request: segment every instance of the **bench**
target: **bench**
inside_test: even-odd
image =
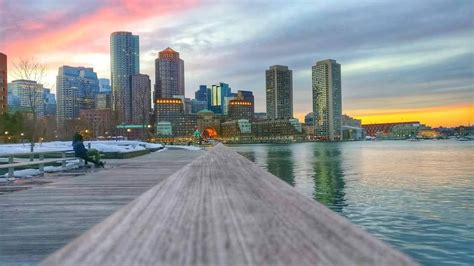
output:
[[[69,151],[50,151],[46,152],[38,152],[26,153],[4,154],[0,154],[0,157],[8,157],[8,164],[0,164],[0,169],[8,169],[8,174],[7,179],[14,179],[14,169],[20,167],[28,166],[39,165],[39,170],[43,172],[44,170],[44,165],[50,163],[61,162],[62,166],[65,166],[67,160],[70,160],[70,158],[66,158],[66,153]],[[23,156],[26,155],[30,155],[30,162],[21,162],[15,163],[14,160],[15,156]],[[61,153],[61,158],[49,159],[45,160],[44,155],[50,153]],[[38,155],[39,158],[36,162],[34,159],[35,155]]]

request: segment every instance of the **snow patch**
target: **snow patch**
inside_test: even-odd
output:
[[[34,176],[40,175],[43,173],[39,170],[37,169],[23,169],[25,170],[20,170],[14,171],[14,177],[19,178],[31,177]],[[8,173],[2,176],[6,177],[8,176]]]

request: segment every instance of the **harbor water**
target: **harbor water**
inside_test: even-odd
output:
[[[406,141],[373,141],[330,143],[304,143],[281,145],[272,144],[240,145],[230,146],[236,151],[296,188],[300,192],[311,197],[347,218],[381,240],[385,241],[425,265],[474,265],[474,141],[463,142],[452,140],[425,140],[416,142]]]

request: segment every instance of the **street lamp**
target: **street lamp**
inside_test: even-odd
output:
[[[6,131],[4,133],[5,135],[9,135],[7,134],[10,132]]]
[[[24,134],[25,133],[20,133],[20,137],[21,135],[23,138]]]

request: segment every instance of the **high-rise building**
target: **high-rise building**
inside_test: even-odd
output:
[[[226,97],[230,97],[232,96],[231,91],[231,89],[228,84],[221,82],[218,84],[212,85],[207,94],[208,102],[208,109],[215,113],[219,114],[223,114],[226,106],[225,99]]]
[[[10,106],[16,111],[32,113],[35,111],[37,117],[44,117],[43,97],[44,93],[43,89],[43,85],[31,80],[15,80],[8,84],[9,88],[11,91],[12,99],[16,99],[17,105],[15,106]]]
[[[7,57],[4,53],[0,53],[0,114],[7,112],[8,98],[7,67]]]
[[[207,101],[207,92],[208,90],[207,85],[200,85],[199,88],[200,89],[195,92],[195,99],[199,101]]]
[[[191,111],[192,113],[196,113],[202,110],[207,109],[207,101],[201,101],[196,99],[192,99],[191,102]]]
[[[238,90],[236,98],[242,100],[250,101],[252,104],[252,109],[253,107],[252,113],[255,113],[255,103],[254,96],[252,91],[248,91]]]
[[[44,88],[43,93],[43,107],[44,111],[43,111],[45,116],[56,116],[57,108],[56,98],[54,93],[51,93],[50,89]]]
[[[100,92],[96,94],[95,103],[95,107],[97,110],[112,109],[112,93],[110,92]]]
[[[292,70],[289,70],[287,66],[275,65],[269,68],[266,72],[266,101],[267,119],[289,119],[293,117],[293,93]]]
[[[130,32],[115,32],[111,34],[110,45],[111,67],[111,85],[113,94],[112,97],[112,108],[118,111],[120,123],[130,123],[132,119],[132,109],[131,76],[139,73],[139,36],[134,35]]]
[[[160,98],[171,98],[175,95],[185,95],[184,70],[184,61],[179,58],[179,53],[168,47],[159,53],[158,57],[155,61],[155,76],[156,80],[155,85],[155,99]]]
[[[79,118],[80,110],[89,109],[95,109],[95,103],[96,95],[99,91],[99,82],[96,74],[92,68],[63,66],[59,68],[56,84],[57,100],[57,113],[58,121],[70,120]]]
[[[335,60],[327,59],[316,63],[312,68],[312,80],[313,102],[313,111],[315,115],[315,135],[322,140],[336,141],[342,139],[342,107],[341,84],[341,66]]]
[[[132,89],[131,93],[132,99],[132,123],[136,124],[140,124],[144,125],[149,123],[149,115],[151,111],[151,81],[148,75],[142,74],[131,75],[131,85]]]
[[[99,78],[99,92],[111,92],[110,80],[105,78]]]

